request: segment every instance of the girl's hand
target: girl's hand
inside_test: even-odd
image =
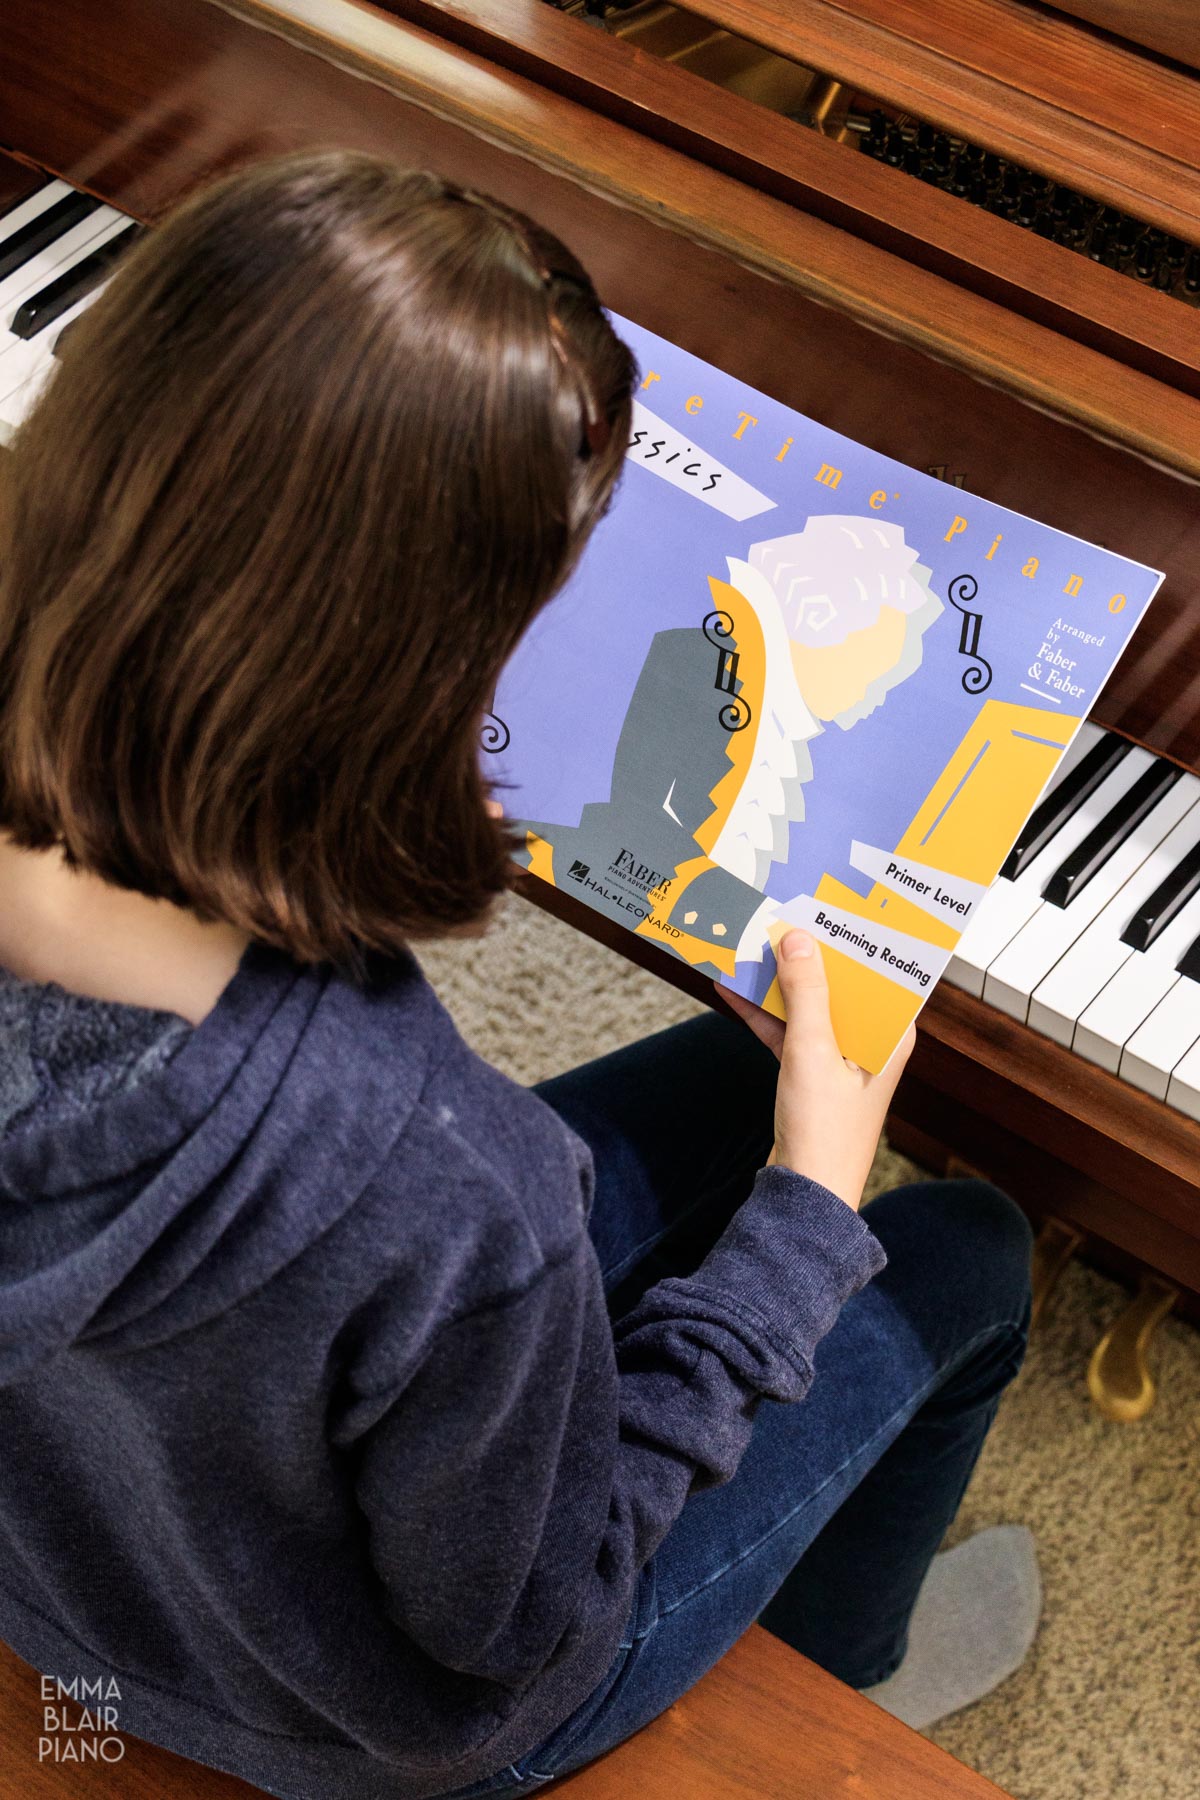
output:
[[[819,947],[808,933],[794,928],[783,935],[778,948],[778,977],[787,1013],[787,1024],[717,982],[721,996],[780,1061],[775,1114],[775,1148],[769,1161],[791,1168],[822,1184],[857,1211],[891,1099],[916,1039],[912,1026],[882,1073],[874,1077],[841,1056],[831,1026],[828,988]]]

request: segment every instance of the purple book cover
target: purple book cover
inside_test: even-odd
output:
[[[817,424],[629,321],[613,317],[641,366],[631,443],[616,497],[567,586],[535,622],[503,673],[484,738],[486,773],[525,832],[524,864],[533,872],[782,1016],[773,945],[793,923],[817,937],[829,976],[834,1028],[844,1054],[872,1072],[882,1068],[930,992],[1160,584],[1159,573],[944,483]]]

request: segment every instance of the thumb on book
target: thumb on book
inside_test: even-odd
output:
[[[792,927],[781,936],[777,948],[777,970],[780,990],[785,1003],[788,1025],[796,1024],[804,1036],[827,1034],[832,1036],[828,983],[819,946],[807,931]]]

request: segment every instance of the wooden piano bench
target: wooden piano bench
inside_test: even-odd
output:
[[[671,1709],[605,1757],[545,1789],[564,1800],[798,1800],[1007,1800],[1002,1791],[759,1628],[752,1627],[716,1667]],[[6,1647],[0,1644],[0,1800],[187,1800],[250,1800],[262,1790],[128,1736],[121,1739],[122,1755],[110,1746],[103,1761],[65,1751],[70,1733],[44,1731],[40,1676]],[[56,1701],[57,1709],[78,1722],[79,1707]]]

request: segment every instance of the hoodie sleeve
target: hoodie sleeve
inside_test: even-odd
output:
[[[441,1327],[415,1375],[366,1436],[358,1467],[357,1498],[369,1524],[371,1557],[393,1618],[428,1656],[455,1671],[519,1687],[616,1613],[623,1622],[638,1574],[681,1511],[690,1492],[730,1480],[748,1443],[759,1400],[800,1401],[811,1383],[814,1350],[848,1298],[885,1264],[882,1248],[857,1213],[825,1189],[786,1168],[760,1169],[752,1193],[693,1276],[661,1280],[615,1326],[609,1321],[597,1258],[585,1232],[521,1294]]]

